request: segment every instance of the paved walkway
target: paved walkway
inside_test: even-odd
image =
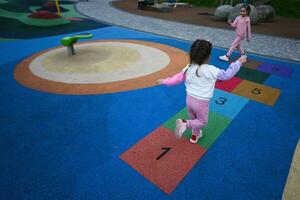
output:
[[[76,6],[78,11],[85,15],[108,24],[116,25],[133,29],[180,39],[184,40],[193,41],[198,38],[206,39],[212,41],[215,46],[227,49],[229,48],[234,38],[234,32],[230,30],[193,25],[175,22],[154,18],[132,14],[118,9],[111,5],[112,0],[90,0],[87,2],[79,2]],[[254,34],[250,43],[244,43],[244,46],[247,52],[273,57],[281,58],[296,61],[300,61],[300,40],[277,37],[259,34]]]

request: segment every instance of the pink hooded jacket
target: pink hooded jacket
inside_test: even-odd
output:
[[[246,39],[251,39],[251,30],[250,19],[247,15],[247,17],[238,16],[234,21],[231,25],[235,29],[237,36],[245,38],[246,37],[248,38]]]

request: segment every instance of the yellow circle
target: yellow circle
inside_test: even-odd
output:
[[[122,46],[93,46],[89,45],[89,46],[76,47],[76,54],[73,56],[68,56],[66,50],[62,48],[46,56],[42,62],[42,66],[49,72],[64,73],[96,73],[100,72],[113,71],[118,68],[125,68],[137,61],[141,54],[136,50],[128,47]]]

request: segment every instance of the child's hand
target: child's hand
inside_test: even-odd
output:
[[[247,62],[247,58],[246,60],[245,56],[241,56],[238,60],[243,63]]]
[[[157,83],[161,85],[163,83],[163,79],[159,79],[158,78]]]

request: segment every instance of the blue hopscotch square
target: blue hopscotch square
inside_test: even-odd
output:
[[[247,98],[236,95],[232,93],[229,93],[225,91],[217,89],[215,89],[213,98],[210,101],[210,110],[217,113],[230,119],[234,119],[236,116],[240,111],[246,104],[249,100]]]

